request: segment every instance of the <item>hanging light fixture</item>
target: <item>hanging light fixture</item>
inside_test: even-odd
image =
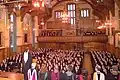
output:
[[[68,23],[68,18],[69,16],[64,12],[61,17],[62,21],[62,23]]]

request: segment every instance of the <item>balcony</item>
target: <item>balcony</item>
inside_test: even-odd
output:
[[[107,36],[79,36],[69,37],[63,36],[65,37],[62,36],[60,37],[38,37],[38,42],[107,42]]]
[[[105,34],[104,29],[103,31],[97,30],[85,30],[81,29],[69,30],[59,30],[61,29],[56,30],[50,29],[52,30],[48,29],[50,30],[46,29],[48,30],[40,30],[40,32],[38,38],[38,42],[107,42],[108,38]]]

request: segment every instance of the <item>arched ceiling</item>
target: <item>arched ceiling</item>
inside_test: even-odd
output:
[[[109,11],[112,13],[112,16],[114,16],[115,15],[115,9],[114,9],[115,4],[114,3],[115,3],[115,1],[117,1],[118,2],[119,1],[120,2],[120,0],[103,0],[103,2],[97,2],[97,1],[101,1],[101,0],[82,0],[82,1],[84,1],[87,3],[93,8],[93,14],[99,17],[101,20],[105,20],[106,17],[110,18],[108,16],[109,15]],[[63,2],[63,1],[70,1],[70,0],[57,0],[57,2],[53,5],[53,7],[60,3],[60,2]],[[52,0],[52,1],[55,1],[55,0]],[[71,1],[73,1],[71,0]],[[79,1],[79,0],[78,0]],[[81,0],[80,0],[81,1]]]
[[[107,16],[108,18],[109,12],[110,11],[114,17],[115,14],[115,10],[114,5],[115,7],[114,3],[116,2],[116,3],[120,8],[120,0],[103,0],[103,2],[96,2],[101,0],[77,0],[80,1],[84,1],[90,5],[93,9],[93,14],[97,16],[101,19],[104,20]],[[54,6],[53,4],[51,8],[49,8],[45,7],[43,12],[41,9],[37,10],[39,9],[34,9],[32,5],[31,7],[31,3],[27,3],[21,2],[23,3],[24,3],[24,4],[21,9],[21,12],[20,12],[23,17],[25,14],[25,13],[29,13],[33,15],[39,15],[43,16],[43,14],[46,19],[50,17],[51,17],[52,12],[51,12],[53,7],[60,3],[64,1],[71,1],[69,0],[51,0],[52,2],[55,1]],[[4,4],[7,6],[14,6],[14,3],[13,4],[10,0],[10,2]],[[10,7],[8,7],[11,12],[12,10],[12,8]],[[20,2],[15,2],[15,3],[19,3]],[[13,0],[15,1],[17,0]],[[74,0],[70,0],[72,1]]]

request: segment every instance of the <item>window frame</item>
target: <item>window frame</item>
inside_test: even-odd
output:
[[[58,20],[62,18],[60,17],[61,18],[56,17],[56,13],[59,12],[60,12],[62,17],[63,11],[64,10],[57,10],[55,11],[54,12],[54,19]]]
[[[90,8],[82,8],[79,10],[79,14],[80,18],[86,18],[90,18]],[[88,9],[88,16],[85,17],[84,15],[85,13],[83,11],[83,17],[81,15],[81,10],[86,10],[87,11]]]
[[[67,13],[69,17],[68,16],[68,23],[70,23],[71,25],[75,25],[76,23],[76,4],[74,3],[67,3]],[[68,8],[69,5],[75,6],[74,9],[70,10]],[[71,16],[71,12],[72,14],[73,12],[72,16],[73,15],[72,17],[70,16],[69,16],[69,11],[70,13]],[[72,18],[73,19],[73,21],[71,23]],[[75,14],[74,12],[75,10]],[[74,24],[72,24],[72,23],[73,23]]]

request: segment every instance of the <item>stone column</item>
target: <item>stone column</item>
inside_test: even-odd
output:
[[[39,28],[38,21],[38,16],[35,16],[35,29],[34,27],[35,35],[35,43],[37,43],[37,37],[39,33],[38,32]],[[35,47],[36,49],[38,45],[35,45]]]
[[[35,29],[35,23],[34,16],[32,16],[32,22],[31,20],[32,24],[31,25],[32,29],[31,27],[32,31],[32,47],[35,48],[35,32],[34,27]]]

